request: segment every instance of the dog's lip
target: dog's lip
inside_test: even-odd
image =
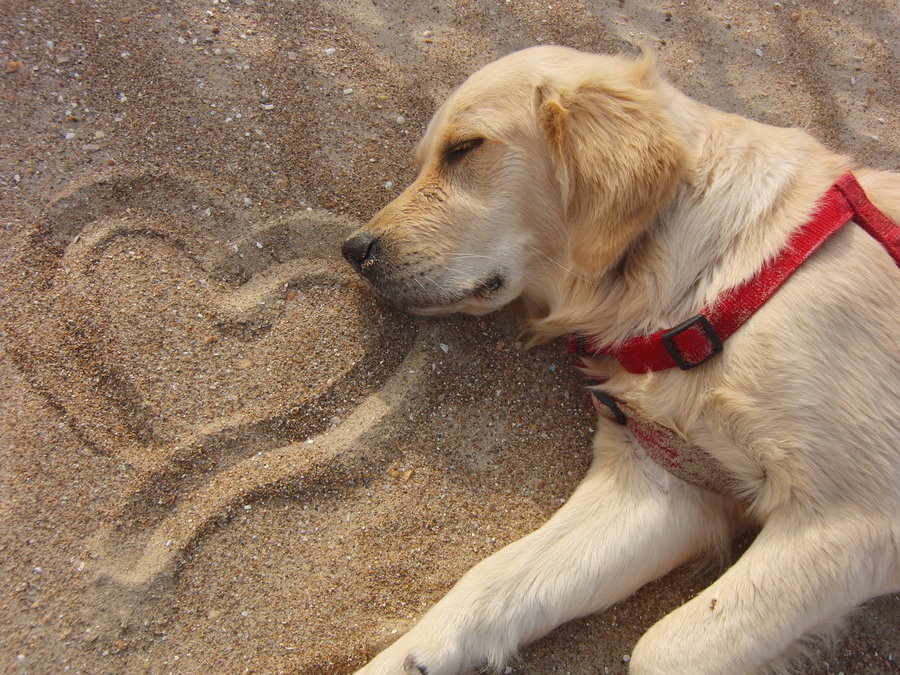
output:
[[[473,295],[479,298],[487,298],[494,294],[503,288],[505,282],[503,276],[499,273],[493,273],[477,285],[472,294]]]
[[[377,289],[380,296],[401,309],[416,310],[440,309],[453,306],[468,299],[475,299],[481,301],[485,301],[502,289],[505,285],[504,275],[495,271],[464,292],[450,296],[412,297],[397,297],[383,290]]]

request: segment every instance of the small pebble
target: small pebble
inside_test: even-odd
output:
[[[353,93],[353,89],[349,87],[343,89],[343,94],[348,95]]]
[[[396,123],[401,125],[405,123],[406,120],[404,116],[400,115],[396,117]]]
[[[763,50],[760,48],[755,49],[756,56],[762,57],[763,55]]]
[[[336,50],[336,49],[332,47],[330,48],[325,49],[325,53],[327,56],[331,56],[335,54]]]
[[[448,353],[450,348],[449,347],[447,344],[441,343],[440,344],[440,349],[446,353]]]

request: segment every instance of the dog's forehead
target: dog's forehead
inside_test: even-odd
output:
[[[574,90],[588,78],[609,79],[613,81],[630,73],[636,63],[626,57],[589,54],[565,47],[553,46],[537,46],[514,52],[483,67],[468,77],[445,101],[434,114],[416,151],[416,161],[422,167],[431,152],[450,142],[478,136],[501,138],[516,131],[520,123],[529,119],[529,112],[534,113],[535,93],[539,88],[548,86],[560,90]]]
[[[540,47],[515,52],[486,65],[472,74],[459,86],[450,95],[437,113],[454,114],[476,113],[480,110],[496,107],[498,101],[505,101],[511,96],[527,92],[544,81],[548,75],[556,70],[564,48]]]
[[[536,87],[551,84],[565,88],[577,86],[576,79],[585,77],[585,73],[608,69],[619,59],[580,52],[571,48],[555,46],[537,46],[514,52],[484,66],[472,74],[450,94],[434,115],[429,126],[429,131],[451,125],[461,126],[486,115],[506,110],[520,101],[527,100]]]

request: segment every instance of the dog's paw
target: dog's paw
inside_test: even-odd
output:
[[[426,665],[420,661],[420,659],[413,654],[408,654],[404,660],[403,664],[404,672],[411,675],[429,675],[429,671]]]
[[[356,675],[456,675],[465,670],[457,659],[442,654],[440,650],[431,650],[423,648],[420,644],[417,649],[395,644],[379,654],[369,663],[356,673]]]

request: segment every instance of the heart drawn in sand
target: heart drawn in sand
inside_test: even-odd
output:
[[[342,237],[354,226],[319,211],[259,224],[185,176],[142,174],[116,174],[72,187],[54,199],[30,235],[27,260],[20,261],[34,300],[7,325],[12,357],[91,450],[120,460],[136,474],[129,491],[110,499],[109,517],[89,545],[96,554],[99,575],[119,585],[142,587],[177,569],[183,553],[197,538],[226,522],[232,510],[272,493],[302,491],[339,456],[353,452],[354,441],[370,431],[416,384],[421,369],[423,335],[409,321],[398,323],[372,300],[334,254]],[[387,345],[407,344],[404,361],[391,360]]]

